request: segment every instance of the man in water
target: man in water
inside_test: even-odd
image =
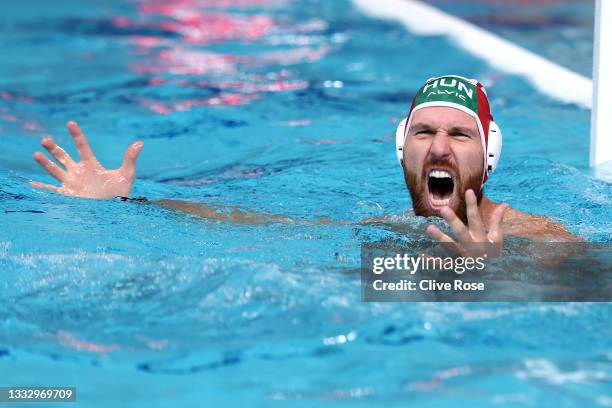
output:
[[[547,240],[575,240],[574,236],[562,225],[544,216],[530,215],[492,201],[484,194],[484,185],[491,171],[495,169],[501,152],[502,138],[500,130],[494,122],[484,87],[479,82],[453,75],[429,79],[416,94],[408,116],[399,126],[395,136],[397,153],[412,200],[414,213],[418,216],[444,218],[455,235],[454,239],[433,225],[427,226],[427,233],[436,240],[461,248],[474,243],[491,243],[501,248],[505,234]],[[62,165],[63,169],[38,151],[33,157],[48,173],[63,184],[59,187],[34,181],[30,184],[36,188],[52,190],[65,195],[94,198],[128,197],[136,175],[136,162],[143,145],[141,141],[135,142],[126,149],[122,166],[113,170],[106,169],[96,159],[83,132],[75,122],[68,122],[68,128],[75,142],[80,159],[77,163],[52,140],[46,137],[41,145]],[[285,217],[251,212],[234,208],[230,213],[222,208],[172,200],[160,200],[156,204],[209,218],[239,223],[293,222]]]

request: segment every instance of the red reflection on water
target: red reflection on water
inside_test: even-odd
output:
[[[18,112],[19,109],[14,109],[10,107],[0,106],[0,120],[18,125],[22,131],[45,137],[50,137],[50,135],[37,120],[27,116],[29,115]],[[19,104],[29,105],[33,103],[33,99],[27,95],[17,94],[7,91],[0,91],[0,100],[7,102],[9,106]]]
[[[118,16],[113,19],[112,18],[113,25],[115,25],[117,27],[127,27],[131,25],[132,25],[132,23],[128,17],[122,16]]]
[[[157,52],[156,60],[134,65],[131,68],[133,72],[140,74],[161,74],[184,75],[224,74],[228,75],[237,73],[236,62],[241,58],[238,56],[221,54],[205,51],[191,50],[175,47],[170,49],[165,49]]]
[[[222,93],[216,96],[207,98],[184,100],[166,103],[153,100],[144,100],[140,103],[144,106],[147,107],[152,111],[159,114],[168,114],[178,112],[189,111],[192,107],[205,106],[233,106],[242,105],[260,97],[256,95],[248,95],[236,93]]]
[[[27,120],[23,122],[23,129],[31,132],[38,133],[42,132],[43,130],[37,120]]]
[[[315,47],[301,46],[280,51],[261,51],[253,54],[252,48],[247,48],[248,54],[241,55],[219,52],[219,44],[225,42],[242,42],[265,41],[265,36],[284,30],[289,30],[289,34],[306,33],[324,28],[320,22],[313,25],[279,26],[271,15],[260,12],[236,10],[250,8],[255,5],[268,7],[272,4],[280,4],[278,0],[139,0],[137,9],[140,16],[133,19],[119,15],[111,21],[118,28],[128,28],[161,31],[159,35],[135,35],[128,38],[135,47],[135,53],[142,56],[128,68],[138,75],[154,76],[148,79],[148,85],[193,88],[207,88],[207,95],[213,90],[214,95],[201,98],[191,96],[187,99],[170,101],[160,98],[150,97],[140,101],[141,105],[158,114],[170,114],[174,112],[187,111],[196,107],[221,106],[238,106],[260,98],[267,92],[286,92],[308,88],[309,82],[292,79],[288,73],[268,72],[262,75],[246,74],[245,70],[254,66],[259,72],[263,66],[285,66],[320,59],[330,50],[325,46]],[[201,48],[215,44],[215,50]],[[199,76],[206,79],[177,78]]]
[[[26,104],[30,104],[34,101],[28,96],[22,95],[16,95],[8,91],[0,91],[0,99],[2,99],[9,102],[17,102]]]
[[[243,8],[266,4],[280,4],[284,1],[258,0],[172,0],[168,1],[158,0],[143,0],[138,10],[144,14],[163,14],[170,15],[174,13],[180,14],[188,12],[194,9],[200,9],[204,8],[211,9]]]
[[[173,86],[222,90],[219,94],[206,98],[185,100],[174,102],[164,102],[148,99],[141,101],[141,105],[147,107],[152,111],[159,114],[169,114],[181,111],[189,111],[192,107],[203,106],[236,106],[245,104],[262,97],[262,93],[273,92],[280,92],[297,90],[307,88],[309,84],[305,81],[295,80],[291,81],[285,80],[281,80],[265,83],[257,83],[256,77],[251,78],[253,82],[243,81],[223,81],[219,82],[209,81],[194,81],[160,78],[156,77],[149,80],[149,85],[154,86],[169,85]]]
[[[240,15],[211,11],[212,6],[216,9],[266,3],[262,0],[256,1],[211,1],[193,0],[151,1],[141,1],[138,10],[139,14],[147,16],[163,17],[167,19],[156,24],[157,27],[166,31],[180,35],[188,43],[201,45],[216,42],[232,40],[254,40],[266,34],[274,25],[274,20],[268,15]],[[124,26],[131,23],[121,18],[118,23]]]
[[[142,50],[145,51],[149,48],[154,47],[161,46],[167,42],[167,41],[161,38],[152,36],[131,36],[130,39],[131,43],[142,47]]]
[[[106,345],[91,342],[76,338],[72,333],[65,331],[59,331],[57,335],[58,340],[65,346],[70,347],[77,350],[81,350],[99,353],[107,353],[115,351],[119,349],[119,346],[114,344]]]
[[[9,113],[7,109],[1,109],[0,112],[0,118],[5,121],[14,123],[18,121],[18,118],[14,115],[10,113]]]
[[[309,62],[318,60],[324,57],[331,49],[329,46],[321,46],[317,48],[301,47],[290,50],[277,51],[262,53],[259,57],[254,59],[254,65],[267,65],[271,64],[290,65],[303,62]]]
[[[176,83],[179,86],[183,87],[206,88],[216,88],[224,90],[234,90],[247,93],[268,92],[280,92],[284,91],[304,89],[310,86],[308,82],[300,80],[288,80],[280,79],[270,82],[259,83],[264,80],[259,76],[253,75],[248,77],[248,81],[220,81],[216,82],[212,81],[194,81],[182,80]]]
[[[160,28],[183,35],[186,42],[199,45],[230,40],[253,40],[262,36],[273,26],[273,22],[271,18],[264,16],[232,17],[221,15],[192,15],[194,16],[184,17],[174,22],[166,22],[158,24]]]

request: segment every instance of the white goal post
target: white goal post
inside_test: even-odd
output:
[[[612,160],[612,0],[596,0],[593,57],[593,96],[591,122],[590,165],[596,166]]]

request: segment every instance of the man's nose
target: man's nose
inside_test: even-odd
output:
[[[447,159],[451,156],[450,142],[449,137],[445,132],[438,131],[434,137],[430,149],[430,154],[433,158],[438,160]]]

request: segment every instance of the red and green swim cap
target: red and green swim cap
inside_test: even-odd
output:
[[[403,134],[403,139],[397,142],[399,151],[402,150],[408,128],[409,129],[414,112],[426,107],[435,106],[442,106],[456,108],[470,115],[476,120],[483,148],[484,158],[484,171],[483,184],[488,176],[488,171],[494,169],[501,150],[501,133],[499,133],[499,146],[497,146],[498,139],[494,141],[495,146],[493,156],[489,157],[489,132],[492,125],[498,131],[497,127],[494,123],[485,89],[481,83],[475,80],[455,75],[446,75],[428,79],[416,94],[413,100]]]

